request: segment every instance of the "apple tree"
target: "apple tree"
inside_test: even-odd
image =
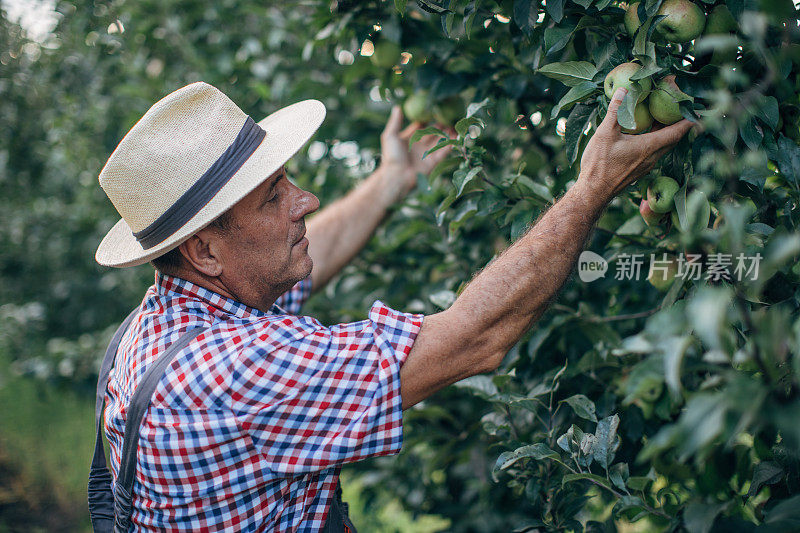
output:
[[[162,95],[198,78],[217,85],[254,118],[302,98],[319,98],[329,115],[313,142],[291,162],[290,174],[324,201],[337,197],[375,167],[379,136],[392,105],[399,105],[454,151],[397,209],[365,250],[306,310],[328,322],[359,319],[376,297],[399,309],[429,314],[448,307],[472,275],[528,228],[577,179],[582,151],[607,109],[610,89],[629,88],[617,120],[633,136],[686,117],[701,126],[609,205],[586,246],[588,254],[550,309],[509,353],[498,373],[468,379],[405,412],[405,449],[399,456],[354,465],[369,510],[396,499],[411,513],[442,515],[454,531],[797,531],[800,505],[800,320],[798,295],[800,240],[800,43],[797,10],[790,0],[646,0],[629,5],[611,0],[424,0],[303,2],[286,8],[251,0],[208,3],[196,0],[61,2],[55,3],[60,19],[50,39],[38,45],[0,16],[1,114],[0,178],[6,184],[0,229],[0,355],[11,360],[13,370],[88,389],[106,338],[153,279],[149,268],[108,271],[91,263],[95,245],[117,217],[95,182],[103,162],[127,129]],[[366,516],[361,529],[378,529]]]
[[[378,237],[376,245],[329,291],[330,301],[345,302],[352,287],[392,287],[393,303],[429,313],[449,306],[473,271],[521,234],[576,178],[583,150],[617,85],[629,89],[617,118],[624,131],[637,135],[686,118],[699,124],[657,167],[610,204],[587,247],[607,265],[605,275],[593,280],[571,279],[550,311],[508,355],[500,372],[470,379],[407,413],[407,452],[375,481],[377,492],[390,485],[413,510],[442,513],[454,520],[453,530],[614,530],[619,522],[636,522],[645,530],[724,531],[791,531],[798,527],[800,434],[797,430],[800,323],[798,312],[798,224],[800,48],[797,10],[791,2],[657,0],[627,4],[608,1],[400,1],[375,5],[339,2],[317,12],[318,37],[310,47],[353,53],[354,62],[342,75],[371,83],[370,99],[404,103],[407,116],[430,123],[427,134],[454,125],[457,138],[442,137],[439,147],[453,145],[454,158],[426,181]],[[370,60],[380,50],[391,50],[394,60]]]

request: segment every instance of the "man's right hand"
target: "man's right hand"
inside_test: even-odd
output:
[[[689,120],[684,119],[672,125],[644,134],[623,134],[617,120],[618,110],[628,90],[619,87],[613,96],[606,115],[587,145],[582,156],[579,182],[583,181],[587,188],[609,201],[637,179],[651,170],[657,161],[683,137],[693,125]]]

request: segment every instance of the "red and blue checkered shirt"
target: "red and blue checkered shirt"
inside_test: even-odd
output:
[[[376,301],[365,321],[325,327],[313,318],[295,315],[310,293],[310,279],[302,280],[265,313],[178,278],[157,274],[155,285],[148,290],[140,310],[122,340],[109,378],[104,419],[111,448],[111,470],[116,480],[128,403],[147,366],[187,330],[198,325],[208,328],[175,356],[155,391],[140,430],[132,521],[136,530],[183,531],[318,531],[323,526],[335,491],[341,464],[399,452],[402,442],[402,416],[399,373],[422,323],[422,316],[399,313]]]

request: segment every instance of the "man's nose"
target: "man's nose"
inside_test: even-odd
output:
[[[291,218],[295,221],[317,210],[320,206],[319,199],[313,194],[307,191],[297,188],[297,197],[292,206],[290,213]]]

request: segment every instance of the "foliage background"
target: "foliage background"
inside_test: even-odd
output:
[[[610,68],[637,56],[657,77],[671,71],[695,101],[682,110],[701,117],[707,132],[678,146],[658,170],[682,183],[681,217],[692,220],[692,193],[703,190],[713,206],[713,228],[649,230],[636,212],[643,186],[634,186],[610,205],[587,247],[614,263],[624,253],[761,253],[764,259],[757,282],[676,282],[665,295],[641,280],[568,281],[554,306],[508,355],[501,371],[454,386],[405,413],[405,449],[399,457],[353,465],[347,470],[358,523],[364,531],[435,531],[584,530],[794,531],[800,520],[800,443],[798,279],[800,168],[800,58],[796,7],[786,0],[731,0],[726,3],[740,24],[738,33],[689,45],[666,45],[648,31],[630,39],[622,25],[623,5],[605,0],[397,2],[305,1],[291,5],[251,0],[57,1],[58,25],[43,42],[35,42],[0,12],[0,244],[0,530],[85,528],[84,478],[91,442],[91,391],[100,354],[113,329],[153,281],[149,266],[115,271],[98,267],[92,259],[97,243],[118,217],[95,180],[116,143],[153,102],[175,88],[201,79],[219,87],[252,117],[260,118],[279,107],[308,97],[323,100],[330,114],[315,139],[290,165],[292,177],[329,202],[374,169],[379,135],[392,103],[423,89],[433,102],[456,96],[463,105],[455,154],[399,206],[363,253],[306,310],[328,323],[361,318],[376,297],[402,310],[430,313],[445,308],[470,276],[520,234],[577,176],[581,150],[608,103],[599,89]],[[377,67],[361,52],[365,39],[394,41],[410,54],[395,68]],[[585,60],[591,67],[579,77],[563,64]],[[711,52],[737,49],[726,61],[714,62]],[[538,70],[563,68],[558,80]],[[661,2],[644,5],[651,20]]]

